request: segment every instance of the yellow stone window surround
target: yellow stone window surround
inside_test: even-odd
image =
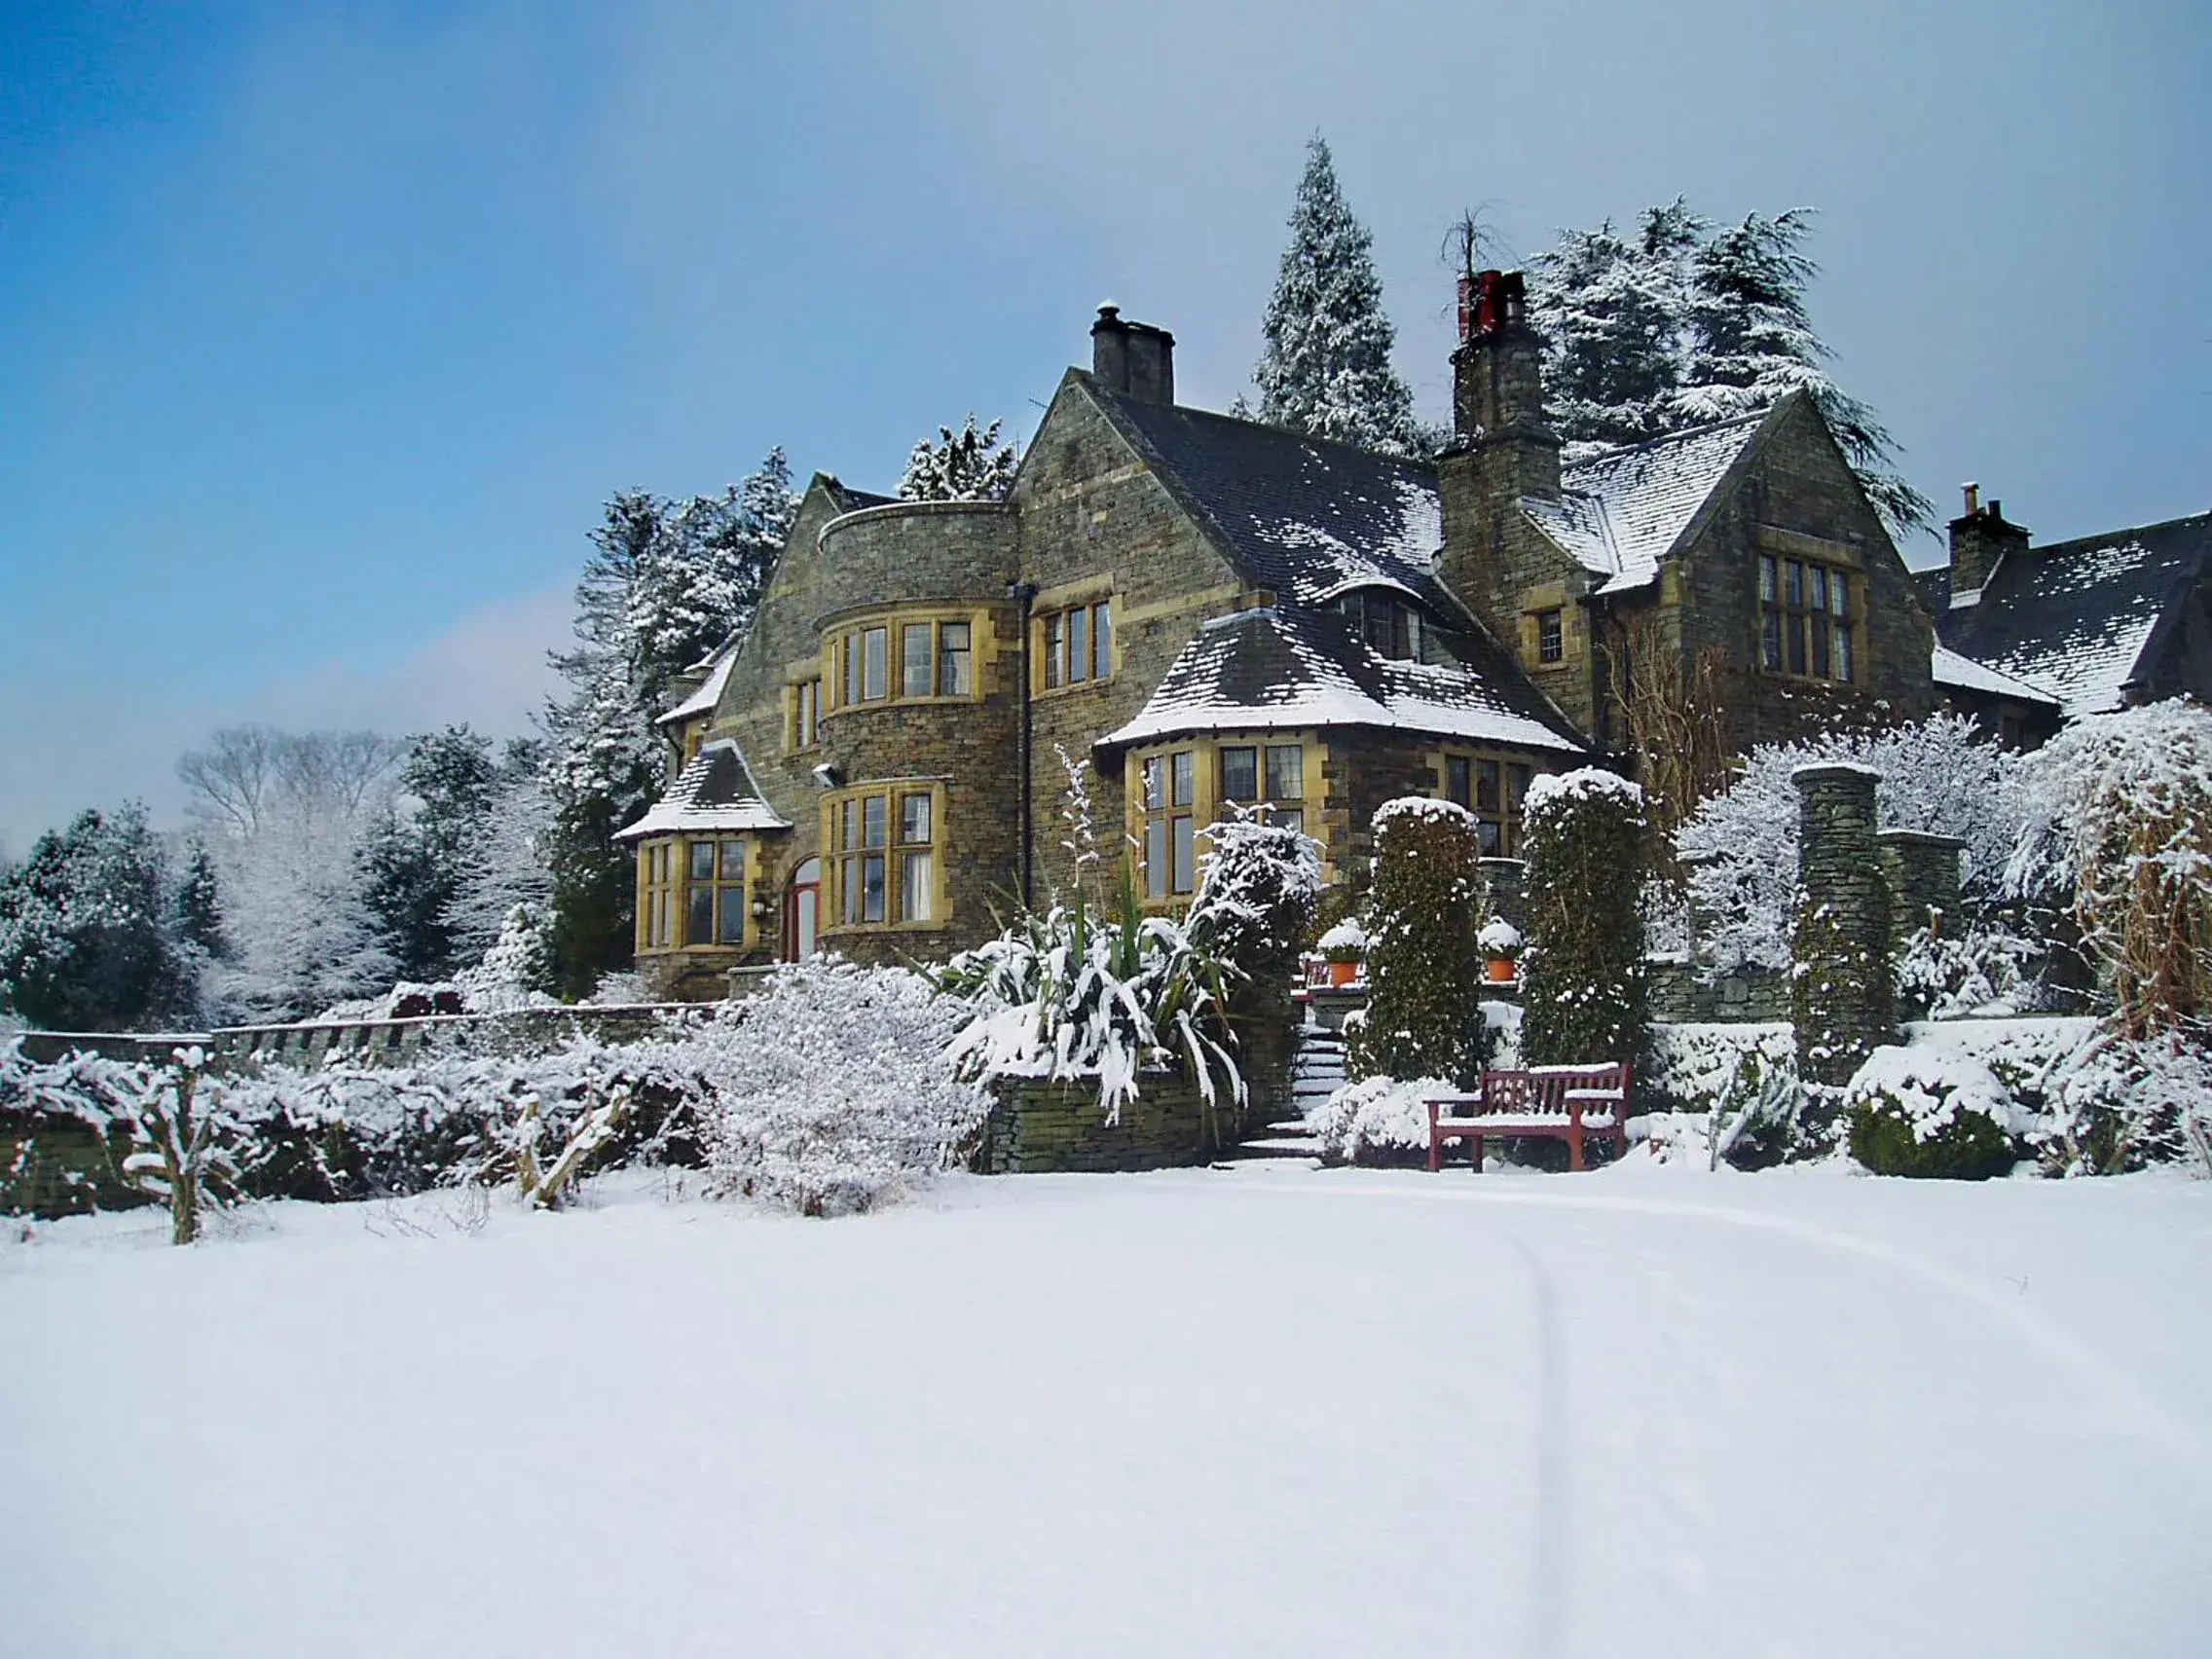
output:
[[[1121,622],[1111,577],[1093,577],[1042,590],[1032,603],[1030,617],[1030,690],[1034,697],[1060,695],[1110,682],[1121,672]]]
[[[989,608],[976,606],[946,605],[872,608],[833,617],[824,624],[819,675],[821,684],[818,722],[863,709],[924,703],[968,703],[980,700],[997,648]]]
[[[1275,731],[1225,731],[1143,745],[1128,752],[1124,761],[1124,793],[1136,893],[1147,907],[1164,908],[1186,903],[1196,887],[1198,866],[1207,849],[1206,828],[1220,820],[1231,805],[1267,808],[1278,823],[1287,821],[1320,840],[1318,815],[1324,793],[1324,747],[1317,729],[1288,729]]]
[[[1451,744],[1424,753],[1424,762],[1435,772],[1437,796],[1466,807],[1477,816],[1485,857],[1519,857],[1521,800],[1530,780],[1550,767],[1526,756]]]
[[[826,794],[822,807],[822,935],[940,930],[948,925],[952,914],[946,783],[941,777],[869,780]]]
[[[759,892],[759,850],[756,836],[743,832],[704,832],[658,837],[641,842],[636,853],[637,898],[635,946],[640,955],[658,955],[696,950],[732,951],[755,948],[760,932],[751,903]]]

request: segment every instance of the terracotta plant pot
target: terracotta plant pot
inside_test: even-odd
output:
[[[1488,979],[1493,982],[1507,983],[1512,982],[1517,977],[1516,964],[1512,959],[1501,957],[1489,958],[1486,965]]]
[[[1341,988],[1351,984],[1357,977],[1359,966],[1358,962],[1346,961],[1328,963],[1331,987]]]

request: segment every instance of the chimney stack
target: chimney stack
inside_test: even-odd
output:
[[[1476,452],[1492,452],[1498,488],[1513,496],[1558,497],[1560,490],[1560,439],[1544,420],[1540,340],[1527,322],[1524,274],[1492,270],[1461,278],[1459,289],[1460,345],[1454,354],[1456,432],[1461,446]]]
[[[2024,556],[2029,551],[2030,532],[2004,519],[2000,500],[1992,499],[1985,508],[1980,503],[1979,485],[1971,482],[1964,487],[1966,512],[1949,523],[1948,535],[1951,558],[1950,591],[1953,605],[1976,600],[2006,556]]]
[[[1110,303],[1101,305],[1091,330],[1094,377],[1108,389],[1140,401],[1164,405],[1174,404],[1173,334],[1153,325],[1122,320],[1118,307]]]

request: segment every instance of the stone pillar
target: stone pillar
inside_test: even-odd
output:
[[[1801,797],[1797,913],[1793,935],[1794,971],[1792,1003],[1800,1076],[1810,1083],[1835,1085],[1846,1082],[1871,1050],[1894,1039],[1895,1017],[1888,963],[1889,899],[1875,830],[1877,771],[1860,764],[1838,763],[1800,767],[1791,776]]]
[[[1876,838],[1889,900],[1889,938],[1893,949],[1916,929],[1927,927],[1938,933],[1946,932],[1951,918],[1957,914],[1960,895],[1959,857],[1967,844],[1961,837],[1899,829],[1878,831]]]

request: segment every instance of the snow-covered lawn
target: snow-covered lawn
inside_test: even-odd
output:
[[[0,1251],[0,1644],[6,1655],[725,1655],[2140,1654],[2212,1651],[2212,1451],[2203,1407],[2212,1365],[2212,1185],[2166,1177],[1958,1186],[1853,1179],[1825,1169],[1711,1176],[1639,1161],[1585,1177],[1260,1170],[955,1182],[903,1208],[824,1224],[661,1197],[655,1177],[602,1183],[581,1210],[456,1228],[456,1201],[272,1210],[234,1235],[172,1251],[146,1216],[59,1224]]]

